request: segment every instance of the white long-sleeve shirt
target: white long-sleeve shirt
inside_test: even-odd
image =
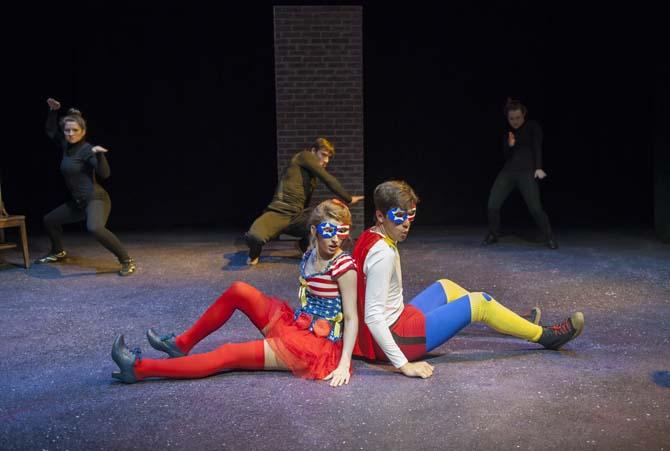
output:
[[[379,240],[369,251],[365,260],[363,270],[366,276],[365,311],[364,320],[374,339],[393,365],[398,368],[406,364],[408,360],[395,341],[389,328],[399,317],[404,309],[401,267],[398,251],[383,240]]]

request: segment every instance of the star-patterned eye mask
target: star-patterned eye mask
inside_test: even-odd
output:
[[[404,210],[398,207],[390,209],[387,213],[387,217],[396,224],[398,225],[402,224],[408,220],[411,222],[413,221],[416,215],[416,207],[408,210]]]
[[[332,238],[336,235],[343,240],[349,237],[350,227],[349,225],[342,225],[338,226],[334,224],[327,222],[323,222],[317,225],[316,230],[319,235],[327,239]]]

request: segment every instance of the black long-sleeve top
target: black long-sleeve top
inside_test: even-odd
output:
[[[334,176],[327,172],[319,163],[318,157],[311,150],[305,150],[294,154],[279,183],[273,198],[267,209],[282,213],[293,214],[299,213],[308,206],[317,183],[317,179],[322,180],[331,191],[348,203],[352,200],[351,196]]]
[[[542,150],[543,132],[538,122],[530,120],[524,123],[520,128],[514,129],[508,125],[503,138],[503,149],[506,161],[504,167],[505,170],[516,171],[534,171],[538,169],[542,169]],[[508,133],[513,132],[516,141],[514,146],[509,146],[508,141]]]
[[[56,111],[50,109],[45,127],[47,136],[62,149],[63,153],[60,169],[68,189],[76,202],[86,204],[90,200],[106,198],[107,194],[103,187],[97,183],[96,176],[106,180],[110,175],[110,168],[104,153],[93,153],[91,144],[83,140],[74,144],[68,143],[62,133],[58,128]]]

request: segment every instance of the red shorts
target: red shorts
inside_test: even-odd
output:
[[[406,304],[400,316],[390,328],[390,330],[396,343],[405,355],[407,359],[411,361],[419,359],[425,355],[426,349],[425,315],[418,308],[410,304]],[[389,361],[385,354],[374,341],[373,346],[376,359],[382,361]]]

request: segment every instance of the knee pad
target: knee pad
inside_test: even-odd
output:
[[[469,294],[471,309],[472,322],[479,322],[484,321],[487,316],[488,307],[495,301],[492,296],[487,293],[483,292],[473,292]]]

